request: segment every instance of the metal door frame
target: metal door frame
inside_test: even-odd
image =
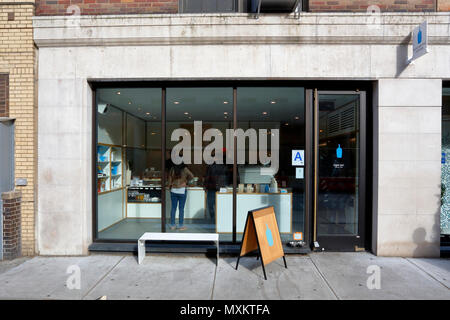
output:
[[[366,105],[366,91],[335,91],[319,90],[314,88],[313,105],[313,158],[313,212],[313,237],[312,242],[316,248],[321,250],[348,251],[353,247],[354,251],[364,250],[365,246],[366,226],[366,218],[365,214],[366,202],[366,152],[367,144]],[[319,124],[319,96],[328,94],[333,95],[359,95],[360,104],[359,105],[359,129],[360,133],[359,152],[358,189],[358,234],[355,236],[345,236],[341,235],[335,236],[325,236],[325,238],[318,242],[317,227],[317,223],[318,179],[318,148],[319,140],[318,136]]]

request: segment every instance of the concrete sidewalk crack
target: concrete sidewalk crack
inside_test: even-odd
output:
[[[450,288],[438,279],[424,269],[420,266],[409,259],[407,258],[405,258],[406,260],[414,266],[422,271],[434,280],[436,281],[443,286],[448,289],[450,289]]]
[[[81,299],[82,300],[83,300],[99,285],[103,280],[104,279],[113,271],[120,262],[122,262],[125,257],[126,256],[122,256],[120,260],[109,270],[91,287]]]
[[[215,269],[214,276],[212,289],[211,296],[210,300],[213,300],[214,295],[214,291],[215,287],[216,277],[219,261],[217,261],[217,266],[216,264]]]
[[[313,264],[320,276],[326,284],[330,290],[335,296],[337,300],[341,300],[340,298],[334,290],[331,285],[322,273],[312,258],[313,257],[309,257],[309,258]]]

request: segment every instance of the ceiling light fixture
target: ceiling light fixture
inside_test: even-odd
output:
[[[277,101],[273,100],[269,102],[272,104],[276,104],[276,102]]]
[[[174,104],[178,105],[180,102],[178,101],[174,101]]]
[[[269,114],[265,111],[261,113],[264,115],[265,115]]]
[[[225,104],[226,104],[230,103],[227,101],[222,102]]]
[[[116,92],[118,96],[119,95],[122,93],[119,91]]]

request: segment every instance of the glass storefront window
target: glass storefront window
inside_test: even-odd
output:
[[[442,159],[441,188],[441,221],[440,225],[441,229],[441,234],[450,235],[450,88],[444,88],[443,91],[442,116]]]
[[[161,89],[143,89],[119,88],[115,89],[98,89],[96,93],[97,105],[97,230],[97,238],[104,239],[136,240],[146,231],[160,232],[161,228],[161,156]]]
[[[245,143],[237,142],[238,162],[238,179],[236,223],[237,234],[243,232],[248,211],[267,206],[273,206],[275,211],[282,241],[292,241],[295,232],[298,240],[302,237],[304,230],[305,206],[305,164],[304,160],[305,144],[305,89],[298,87],[238,87],[237,92],[237,128],[242,130],[242,139]]]
[[[235,241],[240,242],[248,211],[267,206],[274,206],[283,242],[304,239],[305,223],[305,90],[301,87],[186,87],[168,87],[165,92],[166,102],[162,102],[163,88],[101,88],[96,90],[97,124],[96,186],[97,190],[96,239],[135,241],[145,232],[218,232],[222,241],[232,241],[235,223],[237,236]],[[165,104],[165,123],[161,112]],[[234,89],[236,93],[236,106],[233,99]],[[165,149],[161,146],[165,135]]]
[[[232,240],[229,230],[222,229],[224,225],[230,225],[232,221],[232,164],[226,162],[227,147],[225,138],[227,129],[233,128],[233,88],[168,88],[166,102],[166,213],[167,231],[171,232],[186,229],[190,232],[220,232],[220,240]],[[220,195],[225,195],[224,202]]]

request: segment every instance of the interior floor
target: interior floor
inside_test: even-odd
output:
[[[161,232],[161,224],[160,219],[150,219],[146,218],[142,219],[138,218],[127,218],[98,233],[98,239],[119,240],[131,240],[135,241],[142,236],[143,233],[148,232]],[[169,225],[166,225],[166,232],[189,233],[216,233],[215,226],[210,219],[193,219],[191,220],[185,220],[184,223],[187,229],[182,231],[178,229],[170,230]],[[232,241],[232,233],[219,233],[220,241]],[[303,221],[293,221],[293,230],[303,230]],[[282,241],[292,241],[292,234],[281,234]],[[240,240],[242,236],[242,233],[237,233],[237,239]]]

